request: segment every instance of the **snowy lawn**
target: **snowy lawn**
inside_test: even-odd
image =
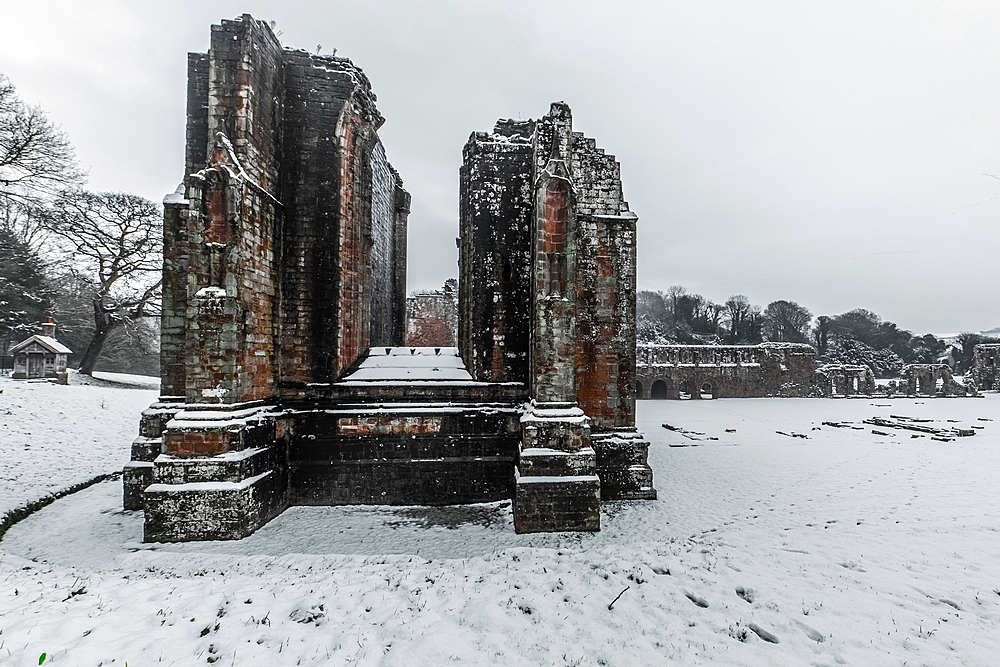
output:
[[[120,510],[120,482],[106,482],[56,502],[13,528],[0,545],[0,664],[38,664],[95,665],[103,664],[344,665],[996,665],[1000,641],[1000,395],[981,399],[875,400],[775,399],[639,402],[640,425],[651,441],[650,455],[659,501],[605,503],[600,534],[514,535],[508,503],[452,508],[293,508],[242,542],[141,545],[141,514]],[[41,493],[20,487],[23,479],[55,490],[126,461],[140,412],[155,391],[22,385],[8,398],[12,382],[1,382],[3,406],[11,399],[21,431],[47,435],[11,448],[4,427],[2,456],[22,472],[0,481],[0,497],[32,499]],[[853,421],[892,414],[940,420],[934,426],[981,426],[976,435],[942,443],[901,431],[878,437],[867,424],[860,429],[823,427],[821,421]],[[64,452],[78,453],[84,441],[92,451],[77,475]],[[49,424],[48,407],[72,415],[58,429]],[[705,435],[693,440],[659,426],[663,422]],[[115,406],[99,407],[100,392],[110,392]]]
[[[128,375],[95,373],[96,379],[70,373],[70,386],[56,385],[46,381],[13,380],[0,374],[0,515],[16,507],[102,474],[120,470],[130,456],[130,444],[137,434],[138,416],[158,395],[157,386],[149,387],[150,378]]]

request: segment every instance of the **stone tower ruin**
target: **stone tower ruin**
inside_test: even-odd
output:
[[[600,498],[654,498],[644,442],[634,429],[635,218],[622,200],[617,162],[571,129],[569,108],[559,103],[540,122],[500,123],[494,135],[473,135],[462,172],[459,347],[405,347],[405,245],[409,198],[376,133],[383,122],[367,77],[350,60],[283,48],[267,24],[245,15],[213,27],[210,50],[188,57],[188,108],[184,182],[164,203],[164,254],[160,400],[144,412],[124,475],[124,507],[144,510],[146,541],[237,539],[248,535],[290,505],[474,503],[514,498],[516,530],[598,530]],[[489,280],[471,280],[477,261]]]
[[[618,162],[581,133],[573,131],[570,107],[560,101],[540,121],[499,120],[492,133],[474,133],[465,147],[460,200],[460,350],[474,378],[485,381],[524,383],[531,398],[524,412],[514,501],[515,526],[520,531],[598,528],[599,500],[656,498],[646,460],[648,445],[635,430],[635,380],[636,216],[623,198]]]

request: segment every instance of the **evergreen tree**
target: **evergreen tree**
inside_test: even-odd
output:
[[[38,252],[21,237],[9,216],[0,218],[0,351],[5,353],[9,346],[37,332],[37,324],[51,314],[53,291],[46,278],[44,262]]]

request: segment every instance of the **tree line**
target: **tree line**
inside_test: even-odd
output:
[[[878,377],[895,377],[904,365],[914,363],[949,363],[957,374],[964,374],[971,368],[975,344],[1000,341],[1000,339],[973,333],[961,333],[952,345],[930,334],[916,335],[866,309],[859,308],[834,316],[821,315],[815,318],[809,310],[796,302],[783,300],[773,301],[764,308],[752,304],[745,295],[733,295],[720,305],[700,295],[690,293],[682,286],[674,286],[665,291],[638,291],[637,296],[637,339],[641,343],[682,344],[758,344],[766,341],[808,343],[815,347],[820,360],[827,363],[860,364],[868,365]]]
[[[0,74],[0,353],[5,354],[11,345],[39,332],[38,324],[50,316],[58,323],[57,338],[74,351],[69,361],[88,375],[99,365],[104,370],[157,375],[162,236],[162,219],[159,205],[135,195],[118,192],[94,192],[85,188],[86,174],[80,169],[68,138],[39,107],[23,103],[9,79]]]

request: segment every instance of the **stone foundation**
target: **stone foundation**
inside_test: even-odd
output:
[[[595,531],[600,529],[601,480],[597,474],[597,455],[590,441],[590,422],[582,410],[573,403],[538,403],[531,400],[521,418],[521,441],[513,507],[515,531],[519,533],[559,530],[582,531]]]

